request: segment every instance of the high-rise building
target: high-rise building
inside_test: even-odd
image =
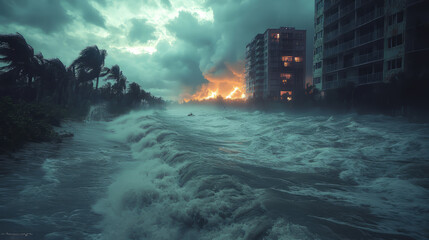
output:
[[[356,85],[368,84],[382,82],[387,82],[400,72],[411,72],[423,67],[429,49],[428,28],[429,1],[425,0],[315,0],[315,28],[313,60],[313,84],[318,88],[324,90],[338,88],[352,82]]]
[[[306,30],[297,30],[291,27],[283,27],[279,29],[268,29],[262,34],[258,34],[246,48],[246,61],[245,65],[246,81],[246,88],[247,96],[255,98],[261,98],[275,100],[283,99],[288,100],[292,99],[295,91],[304,89],[305,76]]]

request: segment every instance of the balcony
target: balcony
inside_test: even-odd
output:
[[[368,62],[379,60],[381,60],[383,57],[383,50],[379,50],[377,51],[362,55],[360,55],[354,60],[356,60],[355,62],[356,66],[358,64],[362,64]]]
[[[341,25],[340,27],[340,31],[343,33],[347,32],[351,30],[355,29],[355,22],[354,20],[344,25]]]
[[[325,58],[333,55],[337,54],[339,49],[337,45],[336,47],[328,48],[325,49],[323,53],[324,53],[324,56]]]
[[[367,14],[357,18],[357,26],[359,26],[367,23],[375,19],[384,15],[384,9],[382,8],[378,8],[377,10],[371,11],[371,12]]]
[[[374,1],[372,0],[356,0],[356,8],[359,8],[365,5],[374,3]]]
[[[379,30],[377,31],[376,31],[360,36],[357,41],[358,45],[361,45],[378,39],[383,37],[383,30]]]
[[[337,81],[333,81],[325,82],[325,80],[322,84],[322,88],[325,90],[327,89],[331,89],[338,88],[339,86],[339,82]]]
[[[324,81],[322,87],[323,90],[332,89],[338,88],[346,86],[346,83],[351,81],[351,79],[347,78],[345,79],[340,79],[332,81]]]
[[[350,41],[345,42],[339,45],[339,50],[341,51],[345,51],[354,47],[355,43],[355,41],[354,40],[350,40]]]
[[[340,8],[340,18],[341,18],[347,15],[355,10],[355,8],[354,4],[350,4],[345,7],[343,8]]]
[[[324,9],[327,10],[333,6],[339,3],[341,1],[339,0],[331,0],[329,1],[325,1],[324,5]]]
[[[383,77],[383,73],[381,72],[377,73],[374,73],[366,75],[360,76],[359,75],[358,80],[359,84],[365,84],[369,83],[378,82],[382,81]]]
[[[339,15],[337,11],[336,13],[330,16],[325,18],[324,21],[324,26],[326,26],[336,21],[338,21],[339,17]]]
[[[325,66],[326,72],[330,72],[335,71],[338,69],[338,63],[334,63],[336,64],[330,64]]]
[[[329,41],[337,37],[339,32],[338,30],[333,30],[335,31],[332,31],[326,34],[324,38],[324,41]]]

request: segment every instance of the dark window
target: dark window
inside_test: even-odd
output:
[[[321,68],[321,62],[316,62],[318,63],[314,64],[314,69],[318,69]]]
[[[321,82],[321,78],[320,77],[316,77],[315,79],[314,77],[313,84],[317,84]]]
[[[323,1],[319,1],[317,4],[317,10],[321,9],[323,6]]]
[[[401,10],[401,12],[397,13],[397,22],[400,23],[403,21],[404,14]]]
[[[396,58],[398,59],[391,60],[387,62],[388,64],[388,70],[396,69],[398,68],[402,68],[402,58]]]
[[[392,48],[403,44],[403,35],[401,34],[394,36],[390,38],[388,38],[388,48]]]
[[[398,34],[400,35],[397,35],[397,45],[401,45],[403,43],[403,39],[402,34]]]

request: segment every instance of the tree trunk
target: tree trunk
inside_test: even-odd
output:
[[[28,75],[27,78],[28,76],[28,87],[30,87],[31,89],[32,83],[32,77],[33,79],[32,75]]]
[[[96,91],[98,89],[99,79],[99,77],[97,77],[96,86]]]

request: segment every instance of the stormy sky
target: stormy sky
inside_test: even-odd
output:
[[[37,52],[42,52],[45,58],[60,58],[66,66],[70,65],[84,47],[94,45],[107,50],[106,66],[119,65],[130,82],[138,82],[144,89],[167,99],[178,99],[196,92],[203,86],[217,82],[240,82],[243,78],[245,47],[257,33],[262,33],[268,28],[277,28],[283,26],[289,26],[307,30],[307,79],[311,73],[314,0],[120,0],[0,0],[0,34],[20,32]]]

